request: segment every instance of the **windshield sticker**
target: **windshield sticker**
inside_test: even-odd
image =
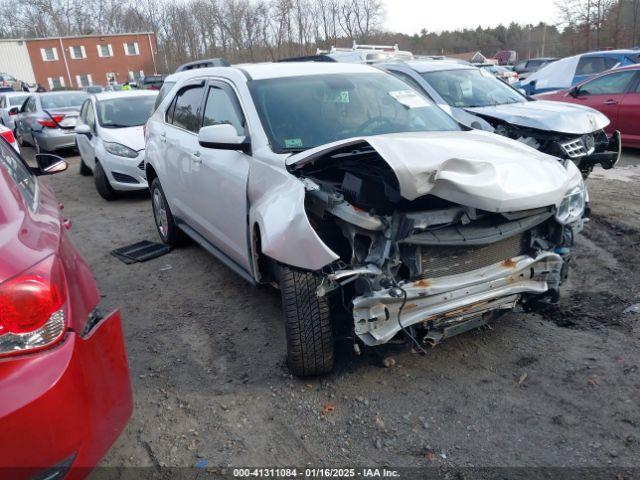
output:
[[[429,107],[430,103],[423,97],[416,92],[412,90],[401,90],[399,91],[392,91],[388,92],[390,96],[406,107],[411,108]]]
[[[325,92],[325,96],[324,101],[330,103],[349,103],[350,101],[349,91],[341,91],[337,92],[333,91],[328,91],[330,92]]]
[[[303,147],[303,144],[302,139],[298,138],[293,138],[295,139],[285,139],[284,144],[285,142],[285,148],[296,148]]]

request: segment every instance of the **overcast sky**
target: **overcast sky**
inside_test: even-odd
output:
[[[418,33],[423,28],[433,32],[456,29],[493,26],[503,23],[507,25],[512,21],[519,23],[531,23],[535,24],[541,21],[556,23],[558,19],[558,13],[553,0],[536,0],[532,3],[512,0],[384,0],[386,8],[386,28],[393,31],[409,34]]]

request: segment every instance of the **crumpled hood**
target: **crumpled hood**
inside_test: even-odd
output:
[[[120,143],[136,151],[144,150],[145,146],[144,134],[142,126],[135,126],[137,127],[115,128],[110,129],[106,128],[102,128],[101,135],[104,141]]]
[[[555,132],[580,135],[593,132],[602,129],[610,123],[609,119],[601,113],[589,107],[568,103],[543,100],[522,102],[495,106],[465,108],[468,112],[501,120],[513,125]]]
[[[286,164],[294,170],[309,162],[318,161],[331,152],[347,146],[355,147],[369,144],[393,169],[397,177],[402,197],[411,200],[429,194],[460,204],[494,212],[518,211],[552,205],[558,206],[569,188],[581,182],[580,173],[572,162],[567,162],[567,169],[554,157],[542,153],[514,140],[483,131],[467,131],[426,132],[391,134],[347,139],[318,147],[293,155],[286,160]]]

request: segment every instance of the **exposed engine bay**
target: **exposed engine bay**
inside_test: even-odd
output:
[[[302,180],[306,189],[305,208],[311,225],[325,244],[339,256],[339,260],[323,269],[323,280],[317,295],[340,295],[345,309],[353,319],[353,332],[366,345],[384,344],[401,332],[432,346],[443,339],[482,325],[502,312],[516,308],[534,310],[546,302],[556,302],[559,297],[559,287],[566,278],[574,236],[582,229],[584,200],[566,196],[559,206],[550,201],[548,205],[513,211],[492,211],[451,201],[431,193],[409,200],[401,194],[402,189],[395,170],[373,146],[364,142],[331,150],[290,171]],[[570,222],[564,212],[572,213]]]

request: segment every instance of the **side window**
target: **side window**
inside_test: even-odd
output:
[[[0,100],[0,108],[5,108],[6,106],[6,100],[5,102],[6,97],[2,97]]]
[[[582,57],[579,61],[576,70],[576,75],[591,75],[599,73],[612,68],[620,62],[616,57],[597,57]]]
[[[164,82],[157,95],[153,110],[155,111],[163,100],[167,95],[171,89],[175,84],[175,82]]]
[[[587,95],[618,94],[625,93],[627,87],[635,74],[635,71],[624,71],[602,76],[586,83],[580,87],[580,93]]]
[[[87,100],[82,104],[79,116],[79,119],[82,121],[80,122],[86,123],[86,116],[87,108],[89,101],[90,100]]]
[[[200,108],[204,90],[203,86],[199,85],[185,88],[181,90],[176,97],[174,109],[171,123],[176,126],[195,133],[199,130],[200,126],[201,113]]]
[[[203,126],[223,124],[230,124],[235,128],[239,136],[245,136],[245,120],[233,94],[231,91],[217,86],[210,86],[208,93],[204,111]]]
[[[430,95],[422,88],[418,82],[409,75],[403,72],[396,71],[392,70],[393,74],[408,84],[414,89],[424,95],[428,98],[433,101]]]
[[[9,175],[15,182],[28,207],[33,210],[35,206],[35,200],[37,188],[36,178],[24,162],[18,156],[12,147],[5,140],[0,140],[0,165],[6,168]]]

